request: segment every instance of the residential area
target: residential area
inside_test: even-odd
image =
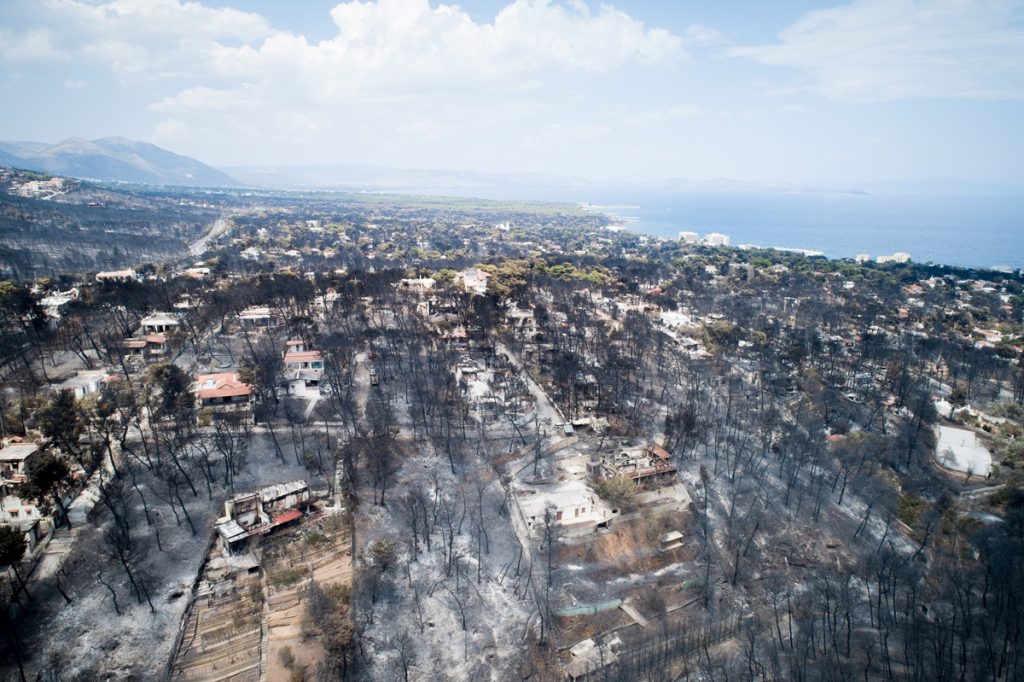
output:
[[[1024,455],[1024,281],[1019,274],[946,268],[901,259],[860,263],[780,250],[729,247],[727,235],[658,239],[619,229],[606,217],[574,206],[237,194],[207,199],[231,206],[224,225],[197,256],[3,284],[0,484],[3,488],[4,674],[10,679],[506,679],[575,680],[722,679],[769,668],[775,678],[939,679],[936,671],[972,669],[994,680],[1017,676],[1019,567]]]

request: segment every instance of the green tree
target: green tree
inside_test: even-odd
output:
[[[39,413],[39,421],[42,432],[66,454],[73,457],[81,463],[82,453],[80,442],[84,427],[82,415],[73,393],[69,388],[59,392]]]
[[[0,566],[11,566],[25,594],[31,597],[28,592],[27,587],[18,569],[18,564],[24,556],[27,546],[23,533],[19,530],[9,526],[0,526]]]
[[[191,399],[188,391],[191,381],[181,368],[169,362],[163,362],[151,366],[146,372],[146,384],[150,391],[156,391],[159,395],[159,400],[156,406],[160,413],[165,415],[176,414],[191,406]]]
[[[619,509],[629,509],[633,503],[633,499],[636,492],[636,484],[634,480],[623,474],[603,480],[597,487],[596,491],[600,497]]]
[[[71,527],[70,520],[63,502],[62,493],[69,485],[71,472],[67,464],[64,460],[50,452],[46,452],[27,461],[26,466],[27,481],[26,492],[29,496],[42,499],[48,496],[54,500],[58,506],[67,528]]]

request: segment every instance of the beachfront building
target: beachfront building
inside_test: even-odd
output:
[[[911,258],[910,254],[905,252],[898,252],[887,256],[878,256],[877,263],[881,264],[892,263],[898,263],[900,264],[909,262]]]
[[[695,244],[700,240],[700,236],[697,232],[689,231],[681,231],[678,235],[679,241],[689,244]]]
[[[703,244],[710,246],[728,246],[730,243],[730,237],[725,234],[713,232],[706,235],[703,240]]]

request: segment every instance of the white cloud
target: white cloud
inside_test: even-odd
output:
[[[674,121],[699,115],[701,112],[700,108],[692,105],[676,105],[667,107],[651,109],[630,114],[623,118],[622,124],[629,127],[637,127],[642,128],[659,125],[670,121]]]
[[[836,100],[881,101],[914,97],[991,99],[1024,99],[1024,5],[1018,0],[859,0],[847,5],[810,12],[780,33],[777,44],[731,48],[727,55],[750,58],[767,65],[796,68],[803,76],[793,88],[814,90]]]
[[[453,4],[431,7],[427,0],[378,0],[374,2],[345,2],[330,11],[338,33],[333,39],[311,44],[304,37],[278,32],[257,45],[215,46],[210,53],[210,65],[219,75],[268,81],[277,78],[318,90],[322,96],[354,96],[373,93],[455,90],[497,83],[511,87],[530,85],[553,70],[562,73],[604,73],[629,62],[664,63],[684,56],[681,38],[659,28],[647,28],[643,23],[608,5],[593,13],[581,2],[563,5],[544,0],[516,0],[500,11],[492,23],[476,23],[469,14]]]
[[[28,0],[8,0],[21,5],[19,31],[45,27],[47,46],[76,60],[76,76],[104,71],[117,75],[122,86],[151,94],[147,110],[155,116],[152,139],[212,161],[254,160],[257,156],[311,160],[326,153],[416,164],[406,156],[420,150],[422,159],[437,155],[468,165],[518,152],[519,139],[567,145],[605,137],[611,126],[629,125],[622,121],[604,122],[593,112],[632,76],[649,72],[667,75],[690,59],[684,46],[718,40],[712,30],[697,26],[682,36],[645,24],[626,12],[593,0],[512,0],[489,21],[479,21],[463,9],[444,0],[348,0],[337,4],[323,20],[333,22],[334,36],[319,42],[273,27],[260,15],[176,0]],[[652,117],[662,120],[685,113],[658,110]],[[0,3],[0,26],[6,12]]]
[[[274,30],[262,16],[229,8],[210,8],[198,2],[180,2],[176,0],[111,0],[95,3],[78,0],[11,0],[10,6],[0,9],[0,21],[4,20],[5,10],[11,10],[19,21],[31,24],[22,34],[0,31],[0,61],[40,61],[77,58],[95,61],[105,65],[121,76],[143,76],[147,78],[186,73],[202,73],[207,59],[206,52],[221,44],[242,44],[258,40],[271,34]]]
[[[68,55],[62,52],[53,45],[51,32],[45,29],[31,28],[20,33],[13,31],[0,29],[0,61],[9,62],[25,62],[68,59]]]
[[[64,88],[71,89],[78,89],[86,87],[87,84],[86,81],[75,79],[66,79],[63,84]]]

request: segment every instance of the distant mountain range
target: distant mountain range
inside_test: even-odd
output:
[[[4,166],[88,179],[160,185],[193,186],[238,186],[238,182],[226,174],[189,157],[178,155],[154,145],[118,137],[109,137],[96,140],[69,138],[53,145],[36,142],[0,142],[0,166]]]
[[[400,169],[369,165],[336,163],[319,165],[272,165],[223,167],[224,171],[247,186],[283,189],[309,189],[466,195],[490,198],[556,198],[560,191],[566,194],[560,198],[598,191],[646,191],[673,193],[791,193],[985,195],[1024,195],[1024,185],[959,180],[950,178],[854,183],[844,186],[811,185],[765,181],[757,182],[723,178],[696,180],[673,178],[648,182],[597,182],[575,177],[565,177],[541,173],[496,173],[427,169]]]
[[[501,189],[511,190],[589,188],[596,185],[584,179],[563,177],[541,173],[496,173],[435,169],[400,169],[364,164],[333,163],[320,165],[272,165],[223,167],[224,171],[246,185],[287,189],[324,189],[437,193],[454,192],[460,194],[476,190],[485,191]]]
[[[161,185],[224,187],[244,186],[274,189],[337,190],[468,196],[504,199],[566,200],[599,192],[644,191],[675,193],[801,193],[981,195],[1024,195],[1024,185],[970,181],[951,178],[909,179],[853,184],[843,187],[817,186],[772,182],[754,182],[723,178],[696,181],[678,178],[649,182],[596,182],[576,177],[565,177],[542,173],[497,173],[434,169],[401,169],[365,164],[335,163],[316,165],[257,165],[214,168],[192,158],[176,154],[151,144],[117,137],[94,140],[70,138],[56,144],[33,142],[0,142],[0,166],[19,168],[87,179]]]

